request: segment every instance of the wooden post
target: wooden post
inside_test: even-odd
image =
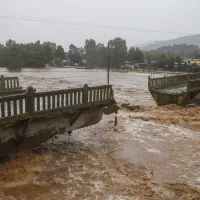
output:
[[[87,103],[88,101],[88,88],[89,88],[87,84],[85,84],[83,90],[83,103]]]
[[[28,113],[31,115],[33,115],[34,109],[34,91],[33,87],[30,86],[27,88],[28,92],[28,103],[27,101],[28,106],[27,104],[28,109]]]
[[[110,82],[110,45],[108,42],[108,56],[107,54],[108,58],[108,62],[107,75],[107,83],[109,86]]]
[[[118,121],[117,114],[115,114],[114,129],[114,131],[117,131],[118,123]]]

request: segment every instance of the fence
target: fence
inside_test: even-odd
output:
[[[183,83],[189,80],[195,80],[200,78],[200,73],[195,73],[197,74],[189,74],[179,75],[166,77],[167,76],[156,78],[150,78],[150,77],[149,75],[149,79],[148,83],[149,89],[159,88],[160,87],[170,85],[176,84]]]
[[[1,76],[0,79],[0,92],[2,92],[14,90],[19,90],[23,88],[19,87],[19,81],[18,77],[7,77]]]
[[[95,105],[99,105],[109,103],[114,99],[112,85],[106,85],[94,87],[89,87],[85,84],[83,88],[79,88],[63,90],[44,92],[35,93],[34,89],[32,87],[28,87],[27,90],[24,94],[19,94],[0,98],[0,119],[4,119],[8,117],[33,116],[39,113],[53,112],[57,110],[62,110],[66,108],[72,108],[77,107],[81,108],[88,107]]]

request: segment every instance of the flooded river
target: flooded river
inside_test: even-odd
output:
[[[104,116],[102,121],[96,125],[75,131],[70,137],[67,135],[58,135],[41,146],[41,149],[51,155],[52,159],[37,173],[31,174],[26,181],[16,180],[11,183],[6,183],[0,187],[0,199],[17,200],[52,200],[56,199],[61,200],[83,199],[110,200],[136,200],[145,199],[149,200],[166,199],[172,200],[179,199],[200,199],[200,123],[200,108],[180,108],[174,105],[157,108],[148,90],[148,74],[135,72],[123,73],[111,72],[110,82],[113,86],[116,100],[119,104],[124,103],[128,103],[140,105],[141,109],[136,112],[131,112],[123,109],[119,111],[118,118],[119,120],[118,131],[114,131],[114,115]],[[2,75],[18,76],[20,80],[20,85],[25,88],[31,85],[39,91],[63,89],[82,86],[86,83],[90,86],[98,85],[107,83],[107,75],[106,71],[100,70],[89,70],[63,69],[55,68],[46,70],[26,69],[22,72],[18,73],[9,73],[2,69],[0,70]]]

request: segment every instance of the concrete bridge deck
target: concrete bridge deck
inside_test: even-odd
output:
[[[177,94],[186,93],[187,91],[187,84],[185,84],[187,83],[175,86],[169,86],[165,88],[159,89],[157,89],[158,92],[162,92],[168,94]]]
[[[160,106],[162,105],[173,104],[182,105],[184,106],[195,103],[200,101],[199,97],[200,89],[200,73],[195,73],[197,74],[191,74],[177,75],[165,77],[153,78],[149,77],[148,86],[149,90],[157,104]]]
[[[30,149],[37,145],[42,143],[57,134],[71,133],[74,130],[78,129],[98,123],[102,118],[102,114],[108,114],[115,113],[119,110],[115,103],[113,90],[111,85],[105,85],[94,87],[89,87],[85,84],[83,88],[78,88],[37,93],[32,87],[28,87],[25,93],[0,97],[0,157],[3,157],[14,151]]]

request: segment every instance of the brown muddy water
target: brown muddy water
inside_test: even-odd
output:
[[[200,125],[200,108],[182,108],[175,106],[157,107],[147,89],[148,74],[131,72],[129,73],[123,73],[111,72],[111,84],[113,84],[116,99],[118,103],[131,103],[143,106],[136,112],[121,110],[118,115],[119,121],[118,131],[114,131],[114,115],[104,116],[102,121],[96,125],[75,131],[69,138],[68,135],[59,135],[48,141],[39,148],[51,154],[52,159],[48,164],[44,163],[42,170],[30,175],[26,181],[16,180],[11,183],[7,182],[0,187],[0,199],[18,200],[46,200],[81,199],[114,200],[167,199],[171,200],[178,199],[200,199]],[[20,80],[20,84],[24,87],[31,85],[39,91],[52,90],[83,86],[86,83],[90,86],[102,84],[106,84],[106,71],[67,69],[57,69],[43,70],[27,69],[19,73],[9,73],[2,69],[0,71],[2,75],[18,76]]]

